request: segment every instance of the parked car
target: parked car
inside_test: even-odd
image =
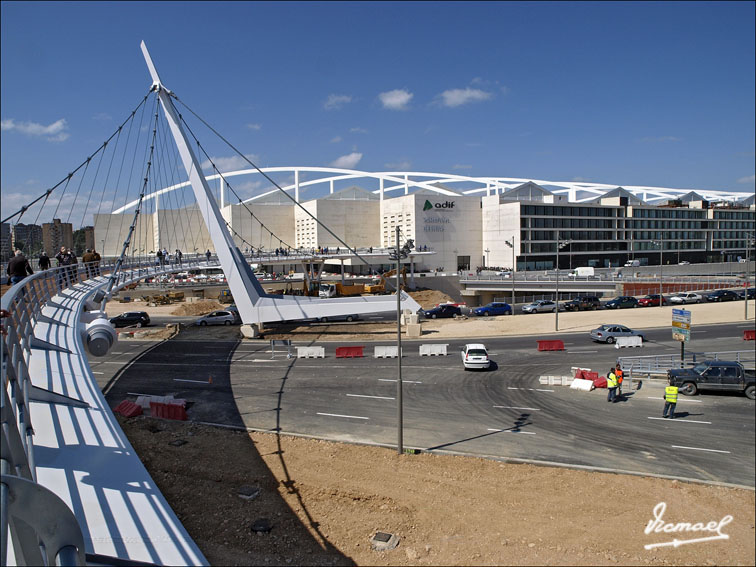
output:
[[[617,338],[624,337],[629,337],[636,336],[640,337],[642,341],[645,340],[644,336],[641,332],[635,331],[625,326],[616,324],[604,324],[597,328],[590,331],[590,335],[591,339],[597,342],[604,342],[609,344],[613,344]]]
[[[672,384],[678,387],[680,392],[685,395],[695,395],[699,390],[726,391],[732,391],[743,392],[750,399],[756,399],[756,388],[753,368],[746,369],[739,362],[716,360],[703,361],[688,369],[670,369],[667,374]]]
[[[690,265],[690,262],[688,261],[681,261],[677,264],[680,265]]]
[[[195,325],[203,326],[212,325],[230,325],[236,323],[236,315],[234,312],[226,310],[218,310],[202,317],[195,322]]]
[[[644,307],[655,306],[659,306],[659,294],[650,294],[638,300],[638,305]],[[662,296],[662,304],[667,306],[668,302],[666,297]]]
[[[712,302],[717,302],[737,300],[740,299],[737,293],[730,290],[725,290],[721,289],[715,291],[711,293],[706,296],[707,301]]]
[[[671,304],[697,304],[704,300],[700,294],[692,292],[681,292],[673,295],[668,299]]]
[[[351,314],[347,315],[334,315],[323,317],[316,319],[320,322],[328,322],[347,321],[345,322],[359,321],[360,319],[359,315],[355,314]]]
[[[746,295],[746,291],[748,299],[752,299],[756,298],[756,288],[754,287],[750,287],[746,289],[748,290],[741,290],[739,293],[740,299],[745,299]]]
[[[615,309],[634,308],[638,308],[639,303],[636,297],[630,296],[620,296],[609,301],[604,305],[608,309]]]
[[[460,307],[449,304],[442,304],[428,310],[421,310],[420,313],[423,317],[431,319],[442,318],[460,317],[462,314]]]
[[[601,307],[601,300],[596,296],[580,296],[564,303],[563,308],[568,311],[595,310]]]
[[[490,360],[486,348],[483,344],[473,343],[475,344],[467,344],[462,348],[461,353],[463,364],[465,370],[472,369],[488,369],[490,366]]]
[[[556,312],[557,306],[556,302],[549,300],[539,300],[527,305],[522,306],[522,312],[526,313]],[[558,309],[563,310],[563,306],[560,306]]]
[[[478,316],[505,315],[510,315],[513,313],[512,308],[508,303],[502,302],[493,302],[474,309],[473,313]]]
[[[146,312],[140,311],[135,311],[133,312],[125,312],[117,316],[115,316],[109,319],[110,323],[114,325],[116,328],[134,326],[139,327],[148,326],[150,323],[150,317]]]

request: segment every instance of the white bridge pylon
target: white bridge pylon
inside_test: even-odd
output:
[[[144,41],[141,47],[162,107],[164,111],[199,207],[236,304],[243,323],[252,327],[255,334],[262,323],[297,319],[394,311],[396,307],[396,298],[390,296],[356,297],[324,300],[316,298],[291,296],[277,296],[266,294],[226,228],[223,218],[197,158],[178,118],[178,114],[170,98],[170,92],[163,86]],[[401,308],[414,312],[421,308],[406,292],[399,291]]]

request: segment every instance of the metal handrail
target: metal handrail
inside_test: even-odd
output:
[[[756,359],[756,353],[752,350],[744,351],[688,352],[685,361],[677,355],[657,355],[626,357],[617,358],[617,363],[623,370],[631,375],[636,374],[650,375],[655,374],[666,374],[667,370],[684,368],[693,366],[702,360],[725,360],[743,363],[754,363]]]
[[[9,288],[0,300],[3,329],[0,346],[0,379],[3,385],[0,400],[0,439],[3,445],[0,460],[0,532],[3,536],[0,552],[0,565],[8,565],[8,533],[13,541],[14,554],[19,564],[83,564],[85,560],[82,532],[73,513],[57,495],[37,483],[34,449],[34,433],[30,404],[33,388],[29,366],[35,323],[46,320],[41,311],[63,290],[97,277],[104,286],[113,273],[115,262],[104,261],[100,263],[78,264],[53,268],[31,275]],[[205,258],[169,266],[156,266],[146,262],[137,262],[129,258],[114,277],[113,292],[141,279],[191,268],[212,266]],[[46,558],[40,551],[40,543],[44,544]],[[28,514],[30,505],[37,513]]]

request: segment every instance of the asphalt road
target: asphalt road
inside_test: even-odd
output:
[[[404,447],[513,459],[533,460],[755,486],[754,454],[755,443],[754,402],[738,394],[706,394],[680,398],[675,421],[661,419],[663,382],[644,380],[641,389],[626,391],[619,403],[607,404],[606,391],[580,392],[561,386],[540,385],[539,375],[568,374],[571,366],[589,367],[604,375],[619,355],[679,354],[679,344],[671,339],[671,330],[667,328],[648,330],[644,349],[620,349],[592,342],[585,332],[561,335],[567,350],[563,352],[537,352],[535,337],[516,337],[484,340],[495,366],[487,372],[463,371],[458,351],[467,340],[435,341],[448,343],[449,356],[419,357],[418,345],[434,341],[405,341],[402,363]],[[397,359],[372,359],[374,343],[365,344],[365,359],[335,359],[334,348],[349,343],[317,343],[326,347],[326,359],[288,359],[279,346],[273,358],[269,343],[205,340],[201,329],[193,328],[166,342],[120,341],[108,357],[89,361],[112,407],[135,394],[172,395],[189,400],[190,420],[316,436],[320,438],[397,446]],[[747,350],[751,345],[742,341],[743,324],[698,326],[694,333],[696,351]]]

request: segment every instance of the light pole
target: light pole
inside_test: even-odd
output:
[[[512,284],[512,316],[515,312],[515,304],[516,300],[515,289],[515,276],[516,268],[515,245],[515,234],[510,241],[505,239],[505,244],[512,249],[512,265],[511,270]]]
[[[487,268],[489,264],[488,257],[490,251],[487,247],[484,251],[485,255],[485,259],[484,266],[485,267]]]
[[[657,241],[652,241],[652,244],[657,245],[659,249],[660,255],[660,269],[659,274],[660,278],[659,289],[659,295],[660,297],[659,302],[659,306],[662,307],[663,305],[663,240],[661,239]]]
[[[396,225],[396,250],[389,253],[389,258],[396,261],[397,330],[397,357],[398,363],[397,396],[397,449],[399,454],[404,453],[403,444],[403,394],[402,371],[401,324],[401,300],[400,277],[400,267],[401,259],[408,257],[410,250],[415,247],[413,240],[409,239],[401,249],[399,245],[400,233],[400,227]]]
[[[748,295],[750,279],[750,272],[749,274],[750,266],[750,251],[756,242],[756,240],[753,233],[746,233],[746,257],[745,280],[744,298],[745,310],[744,316],[746,321],[748,318]]]
[[[556,296],[555,319],[555,331],[558,331],[559,297],[559,250],[572,243],[572,240],[560,241],[557,239],[556,262]],[[558,238],[558,231],[557,236]]]

